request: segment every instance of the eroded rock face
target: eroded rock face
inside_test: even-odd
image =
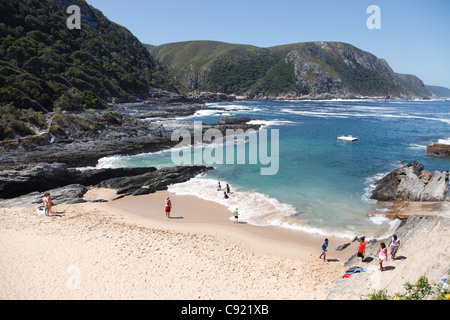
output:
[[[40,163],[33,166],[26,167],[15,170],[6,170],[0,172],[0,198],[7,199],[18,197],[34,192],[43,192],[73,184],[85,186],[99,186],[118,190],[118,194],[130,195],[145,194],[165,189],[172,183],[178,183],[186,181],[199,174],[214,169],[203,166],[181,166],[165,168],[158,170],[154,167],[146,168],[128,168],[79,170],[67,168],[67,165],[62,163]]]
[[[450,157],[450,145],[444,144],[433,144],[428,146],[427,147],[427,151],[428,155],[436,156],[439,157]]]
[[[136,196],[137,195],[149,194],[161,190],[166,190],[170,184],[181,183],[186,181],[204,172],[213,170],[213,167],[199,166],[177,166],[175,167],[169,167],[160,169],[155,171],[133,176],[117,178],[114,178],[103,181],[97,185],[98,187],[114,189],[116,190],[118,194],[123,196],[130,195]]]
[[[437,171],[431,173],[424,169],[422,164],[416,161],[413,161],[405,166],[394,170],[383,178],[376,182],[376,188],[372,191],[371,199],[382,201],[392,201],[399,198],[408,201],[444,201],[446,194],[445,180],[442,173]]]
[[[156,171],[156,168],[128,168],[80,170],[68,168],[66,164],[62,163],[40,163],[33,165],[20,167],[15,170],[8,170],[0,171],[0,198],[7,199],[24,195],[33,192],[41,192],[66,186],[72,184],[77,184],[85,186],[95,185],[105,180],[118,177],[127,177],[146,173]]]

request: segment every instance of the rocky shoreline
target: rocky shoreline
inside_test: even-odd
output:
[[[3,169],[38,163],[48,163],[59,162],[75,168],[95,166],[100,158],[116,155],[134,155],[142,153],[156,152],[172,148],[180,142],[171,140],[172,133],[181,126],[193,132],[193,122],[174,121],[178,117],[186,117],[205,107],[201,105],[173,104],[169,105],[158,105],[142,103],[127,103],[105,111],[100,111],[89,114],[62,114],[66,122],[87,122],[89,117],[113,117],[118,114],[129,117],[118,125],[100,123],[96,120],[90,128],[68,127],[52,133],[47,131],[41,135],[13,141],[3,142],[0,146],[0,163]],[[221,123],[210,125],[203,125],[203,130],[215,127],[224,133],[228,129],[259,129],[260,125],[246,124],[252,119],[240,117],[224,118]],[[82,119],[84,115],[88,119]]]
[[[382,201],[393,201],[400,199],[407,201],[445,201],[447,194],[447,187],[445,184],[444,172],[436,171],[432,173],[424,169],[423,165],[417,161],[413,161],[402,167],[394,170],[384,177],[375,183],[376,186],[371,195],[371,199]]]
[[[176,117],[187,117],[206,106],[198,104],[157,104],[149,103],[127,103],[108,110],[77,114],[64,113],[60,115],[54,115],[51,119],[67,125],[63,128],[43,133],[39,138],[33,137],[19,141],[5,142],[1,145],[0,163],[3,169],[0,173],[0,199],[13,199],[2,204],[8,206],[16,204],[27,205],[34,205],[40,202],[44,192],[50,192],[57,203],[72,203],[83,202],[82,197],[90,186],[116,189],[119,196],[147,194],[166,189],[169,184],[184,182],[197,175],[213,169],[205,166],[181,166],[165,168],[158,170],[154,167],[140,168],[96,169],[99,158],[116,155],[132,155],[149,152],[155,152],[172,148],[180,142],[171,140],[172,133],[181,126],[193,134],[194,130],[193,122],[176,121]],[[260,125],[247,124],[251,119],[244,117],[221,117],[216,124],[203,125],[203,130],[216,128],[225,134],[227,129],[259,130]],[[86,125],[89,121],[94,123],[90,126]]]

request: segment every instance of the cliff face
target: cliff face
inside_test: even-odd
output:
[[[267,48],[208,41],[190,41],[192,42],[173,43],[160,46],[148,46],[149,52],[179,81],[185,86],[193,90],[215,91],[240,95],[282,97],[282,96],[332,97],[375,96],[381,97],[416,98],[431,97],[431,93],[417,77],[410,75],[395,74],[386,62],[371,54],[348,44],[335,42],[318,42],[300,43]]]

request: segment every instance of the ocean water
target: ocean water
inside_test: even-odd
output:
[[[371,238],[383,237],[391,232],[400,222],[385,218],[382,214],[371,218],[366,213],[375,209],[377,202],[369,199],[375,181],[394,169],[414,160],[421,162],[429,172],[449,170],[450,160],[426,155],[426,145],[433,143],[450,143],[450,101],[398,101],[360,100],[345,101],[249,101],[209,104],[207,109],[179,121],[200,121],[214,124],[221,115],[249,116],[270,133],[273,128],[279,131],[279,168],[276,175],[260,175],[260,169],[268,165],[248,163],[248,146],[246,163],[214,164],[215,170],[184,183],[170,186],[169,190],[177,194],[187,194],[224,204],[232,211],[238,207],[241,220],[257,225],[273,225],[327,235],[332,234],[351,238],[361,235]],[[152,166],[161,167],[174,165],[170,151],[132,156],[117,156],[100,159],[98,167],[139,167]],[[223,192],[218,192],[216,188],[218,181],[223,186],[229,183],[232,192],[229,199],[223,199]],[[341,134],[357,136],[359,141],[351,142],[341,141],[336,138]],[[271,145],[270,140],[268,146],[269,154]]]

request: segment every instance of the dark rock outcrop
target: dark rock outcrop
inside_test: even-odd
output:
[[[44,192],[34,192],[14,198],[0,201],[0,208],[25,207],[30,207],[38,205],[42,205],[42,199],[45,193],[50,192],[53,205],[64,204],[71,204],[87,202],[83,198],[84,194],[89,190],[84,186],[76,184],[72,184],[63,187],[47,190]]]
[[[430,155],[438,157],[450,157],[450,145],[444,144],[434,144],[427,146],[427,154]]]
[[[131,115],[131,119],[116,126],[104,126],[97,129],[87,130],[75,125],[60,131],[55,135],[45,134],[38,144],[22,139],[20,146],[13,142],[0,144],[0,163],[5,167],[32,164],[43,162],[48,163],[57,162],[64,163],[71,167],[79,167],[96,166],[100,158],[116,155],[133,155],[144,153],[156,152],[172,148],[179,143],[171,140],[173,131],[182,126],[188,130],[194,131],[194,122],[182,122],[174,120],[168,120],[167,118],[183,117],[194,114],[198,110],[202,108],[198,105],[169,105],[165,106],[140,103],[132,103],[118,106],[113,109],[113,113]],[[222,123],[204,125],[202,129],[216,128],[224,132],[228,129],[241,129],[246,130],[250,128],[258,130],[260,126],[246,124],[251,119],[242,117],[221,118]],[[96,115],[82,114],[78,115],[68,114],[67,121],[73,118],[76,122],[89,121],[91,116],[95,119]],[[162,118],[166,119],[162,122],[158,120]]]
[[[376,187],[372,192],[371,199],[382,201],[392,201],[400,198],[407,201],[444,201],[446,193],[446,188],[443,176],[443,173],[437,171],[433,173],[426,171],[421,163],[414,161],[404,166],[393,171],[375,183]]]
[[[134,196],[153,193],[160,190],[167,190],[168,186],[172,184],[184,182],[204,172],[212,170],[214,169],[210,167],[200,166],[178,166],[174,167],[169,167],[160,169],[156,171],[148,172],[140,175],[110,179],[103,181],[96,186],[99,187],[115,189],[119,195],[125,196],[130,195]]]
[[[156,171],[156,168],[130,168],[81,170],[73,169],[69,169],[65,163],[55,163],[51,164],[45,163],[41,163],[36,165],[27,167],[19,168],[16,170],[6,170],[0,172],[0,198],[7,199],[24,195],[33,192],[43,192],[52,189],[61,187],[72,184],[77,184],[87,186],[95,185],[104,180],[119,177],[121,178]]]
[[[50,192],[55,203],[74,203],[83,202],[82,197],[87,190],[86,187],[93,186],[115,189],[119,195],[139,195],[152,193],[159,190],[166,190],[170,184],[185,182],[201,173],[213,170],[213,168],[202,166],[181,166],[164,168],[159,170],[153,167],[147,168],[131,168],[79,170],[67,168],[67,164],[56,163],[50,164],[42,163],[34,166],[23,168],[19,170],[11,170],[0,172],[0,198],[12,200],[1,203],[32,204],[40,203],[45,192]]]
[[[228,125],[245,124],[252,120],[251,119],[247,117],[228,117],[222,116],[218,119],[217,124],[220,125]]]

